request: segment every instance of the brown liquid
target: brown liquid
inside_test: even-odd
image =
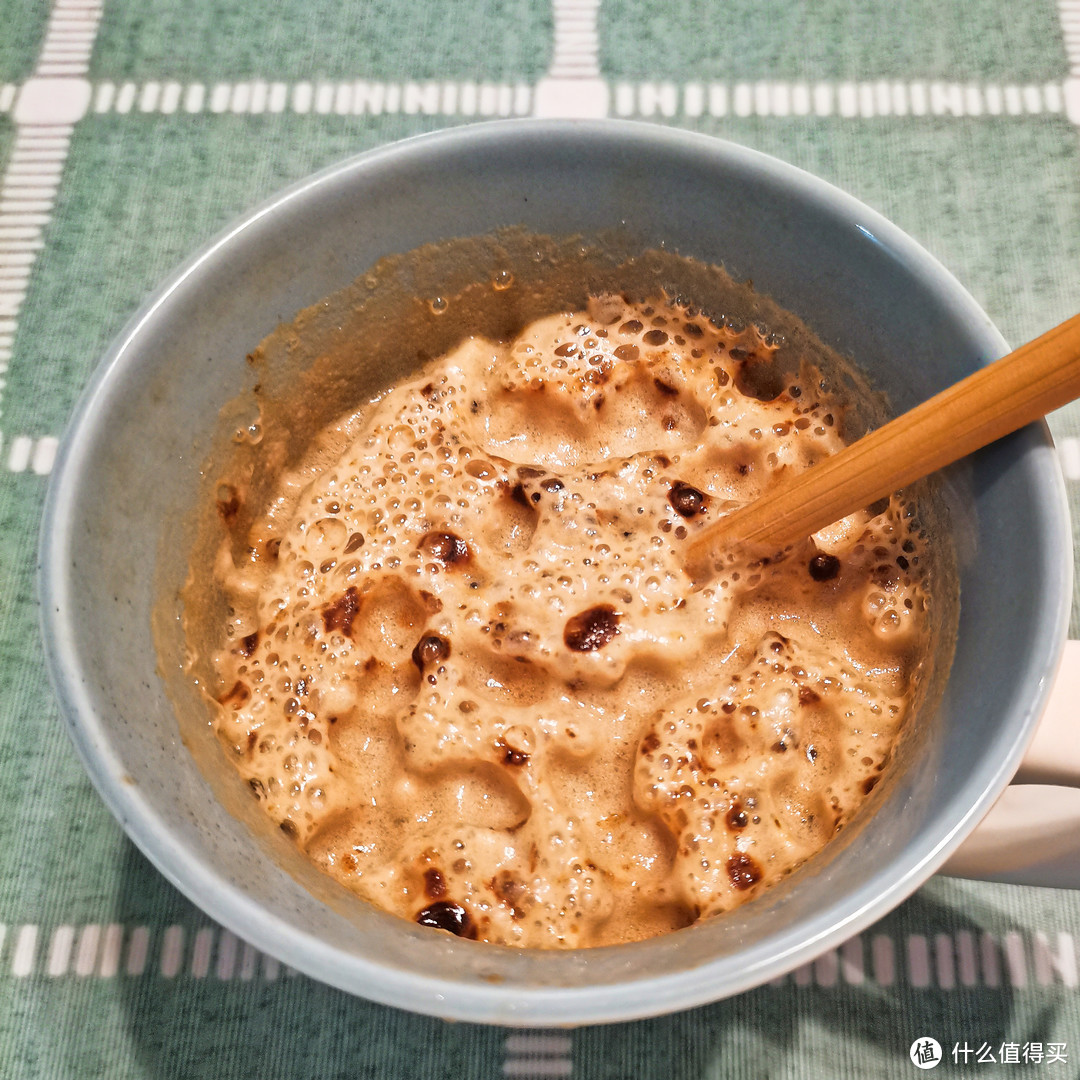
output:
[[[322,434],[315,457],[275,478],[265,512],[251,518],[244,559],[230,540],[221,546],[216,570],[231,613],[215,659],[218,734],[267,813],[317,864],[363,898],[410,920],[481,940],[532,947],[581,947],[639,939],[723,912],[760,894],[819,851],[855,815],[885,768],[912,701],[929,646],[926,542],[917,520],[898,499],[845,519],[774,562],[733,561],[716,582],[695,592],[682,568],[683,546],[698,528],[762,493],[786,469],[803,469],[840,448],[848,403],[813,364],[777,364],[773,339],[758,329],[719,328],[694,310],[661,299],[637,304],[610,295],[536,321],[503,342],[474,336]],[[224,490],[217,505],[227,527],[236,516],[235,491]]]

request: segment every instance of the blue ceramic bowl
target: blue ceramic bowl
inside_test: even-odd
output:
[[[300,864],[284,843],[265,838],[224,777],[208,778],[199,766],[205,717],[179,717],[195,733],[182,741],[177,713],[199,705],[169,697],[161,672],[175,669],[176,657],[158,657],[150,630],[151,609],[185,580],[190,520],[220,409],[250,378],[243,357],[280,321],[349,283],[381,257],[431,242],[516,225],[538,233],[594,235],[629,222],[642,241],[722,265],[804,319],[827,344],[854,358],[899,412],[1004,353],[1006,343],[966,291],[928,254],[878,214],[812,176],[755,152],[697,134],[633,123],[516,121],[478,125],[425,136],[358,156],[289,189],[235,225],[173,275],[114,342],[81,402],[53,473],[41,541],[41,600],[49,663],[71,736],[99,792],[139,847],[180,890],[236,935],[319,980],[392,1005],[449,1018],[533,1026],[615,1021],[672,1011],[743,991],[813,958],[875,921],[931,875],[984,813],[1015,771],[1045,699],[1065,634],[1071,583],[1071,545],[1063,485],[1045,425],[1032,426],[976,455],[949,477],[951,528],[959,555],[960,609],[955,658],[941,697],[916,718],[918,751],[901,760],[869,819],[826,857],[726,918],[645,942],[565,954],[518,951],[438,935],[362,905]]]

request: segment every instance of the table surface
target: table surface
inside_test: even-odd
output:
[[[898,223],[954,271],[1013,343],[1029,339],[1077,310],[1080,232],[1080,0],[861,0],[502,0],[278,0],[272,5],[213,0],[0,0],[0,1076],[137,1078],[448,1077],[896,1077],[916,1075],[908,1048],[928,1036],[943,1044],[941,1075],[1079,1075],[1080,997],[1077,988],[1080,893],[935,878],[880,924],[791,976],[734,999],[662,1019],[562,1033],[515,1031],[426,1019],[350,997],[287,971],[214,925],[148,866],[98,800],[68,744],[44,672],[35,606],[34,545],[47,477],[72,406],[107,344],[159,279],[226,222],[285,184],[345,156],[410,134],[502,115],[623,115],[720,135],[794,162],[854,194]],[[1080,409],[1070,408],[1051,417],[1074,513],[1080,496]],[[1080,636],[1075,597],[1071,637]]]

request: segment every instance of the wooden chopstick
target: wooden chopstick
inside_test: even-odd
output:
[[[1078,314],[1004,357],[964,379],[798,475],[780,481],[754,501],[701,530],[688,547],[687,567],[715,566],[717,558],[736,544],[778,551],[1015,430],[1080,396],[1080,318]]]

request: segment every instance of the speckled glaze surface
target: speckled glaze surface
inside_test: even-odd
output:
[[[136,843],[168,878],[213,917],[258,948],[323,981],[383,1002],[448,1018],[539,1026],[610,1021],[659,1014],[739,992],[791,969],[860,930],[905,898],[946,859],[1010,779],[1041,711],[1064,639],[1070,593],[1071,546],[1062,482],[1045,427],[1033,426],[981,453],[949,477],[952,517],[960,560],[961,613],[954,666],[919,759],[895,780],[873,819],[818,872],[799,876],[727,919],[638,944],[563,954],[517,952],[436,935],[359,905],[316,900],[247,825],[226,812],[181,742],[172,706],[162,687],[149,622],[158,580],[181,583],[187,564],[178,523],[190,514],[219,407],[242,388],[245,355],[276,323],[347,283],[384,255],[509,224],[554,234],[595,233],[630,221],[643,242],[718,263],[805,319],[828,344],[853,357],[900,411],[1006,351],[1004,341],[968,294],[938,263],[883,218],[819,180],[764,156],[708,137],[626,123],[520,121],[488,124],[422,137],[359,156],[293,187],[240,222],[174,274],[115,342],[83,397],[60,452],[49,493],[39,552],[43,629],[53,678],[72,738],[99,791]]]

